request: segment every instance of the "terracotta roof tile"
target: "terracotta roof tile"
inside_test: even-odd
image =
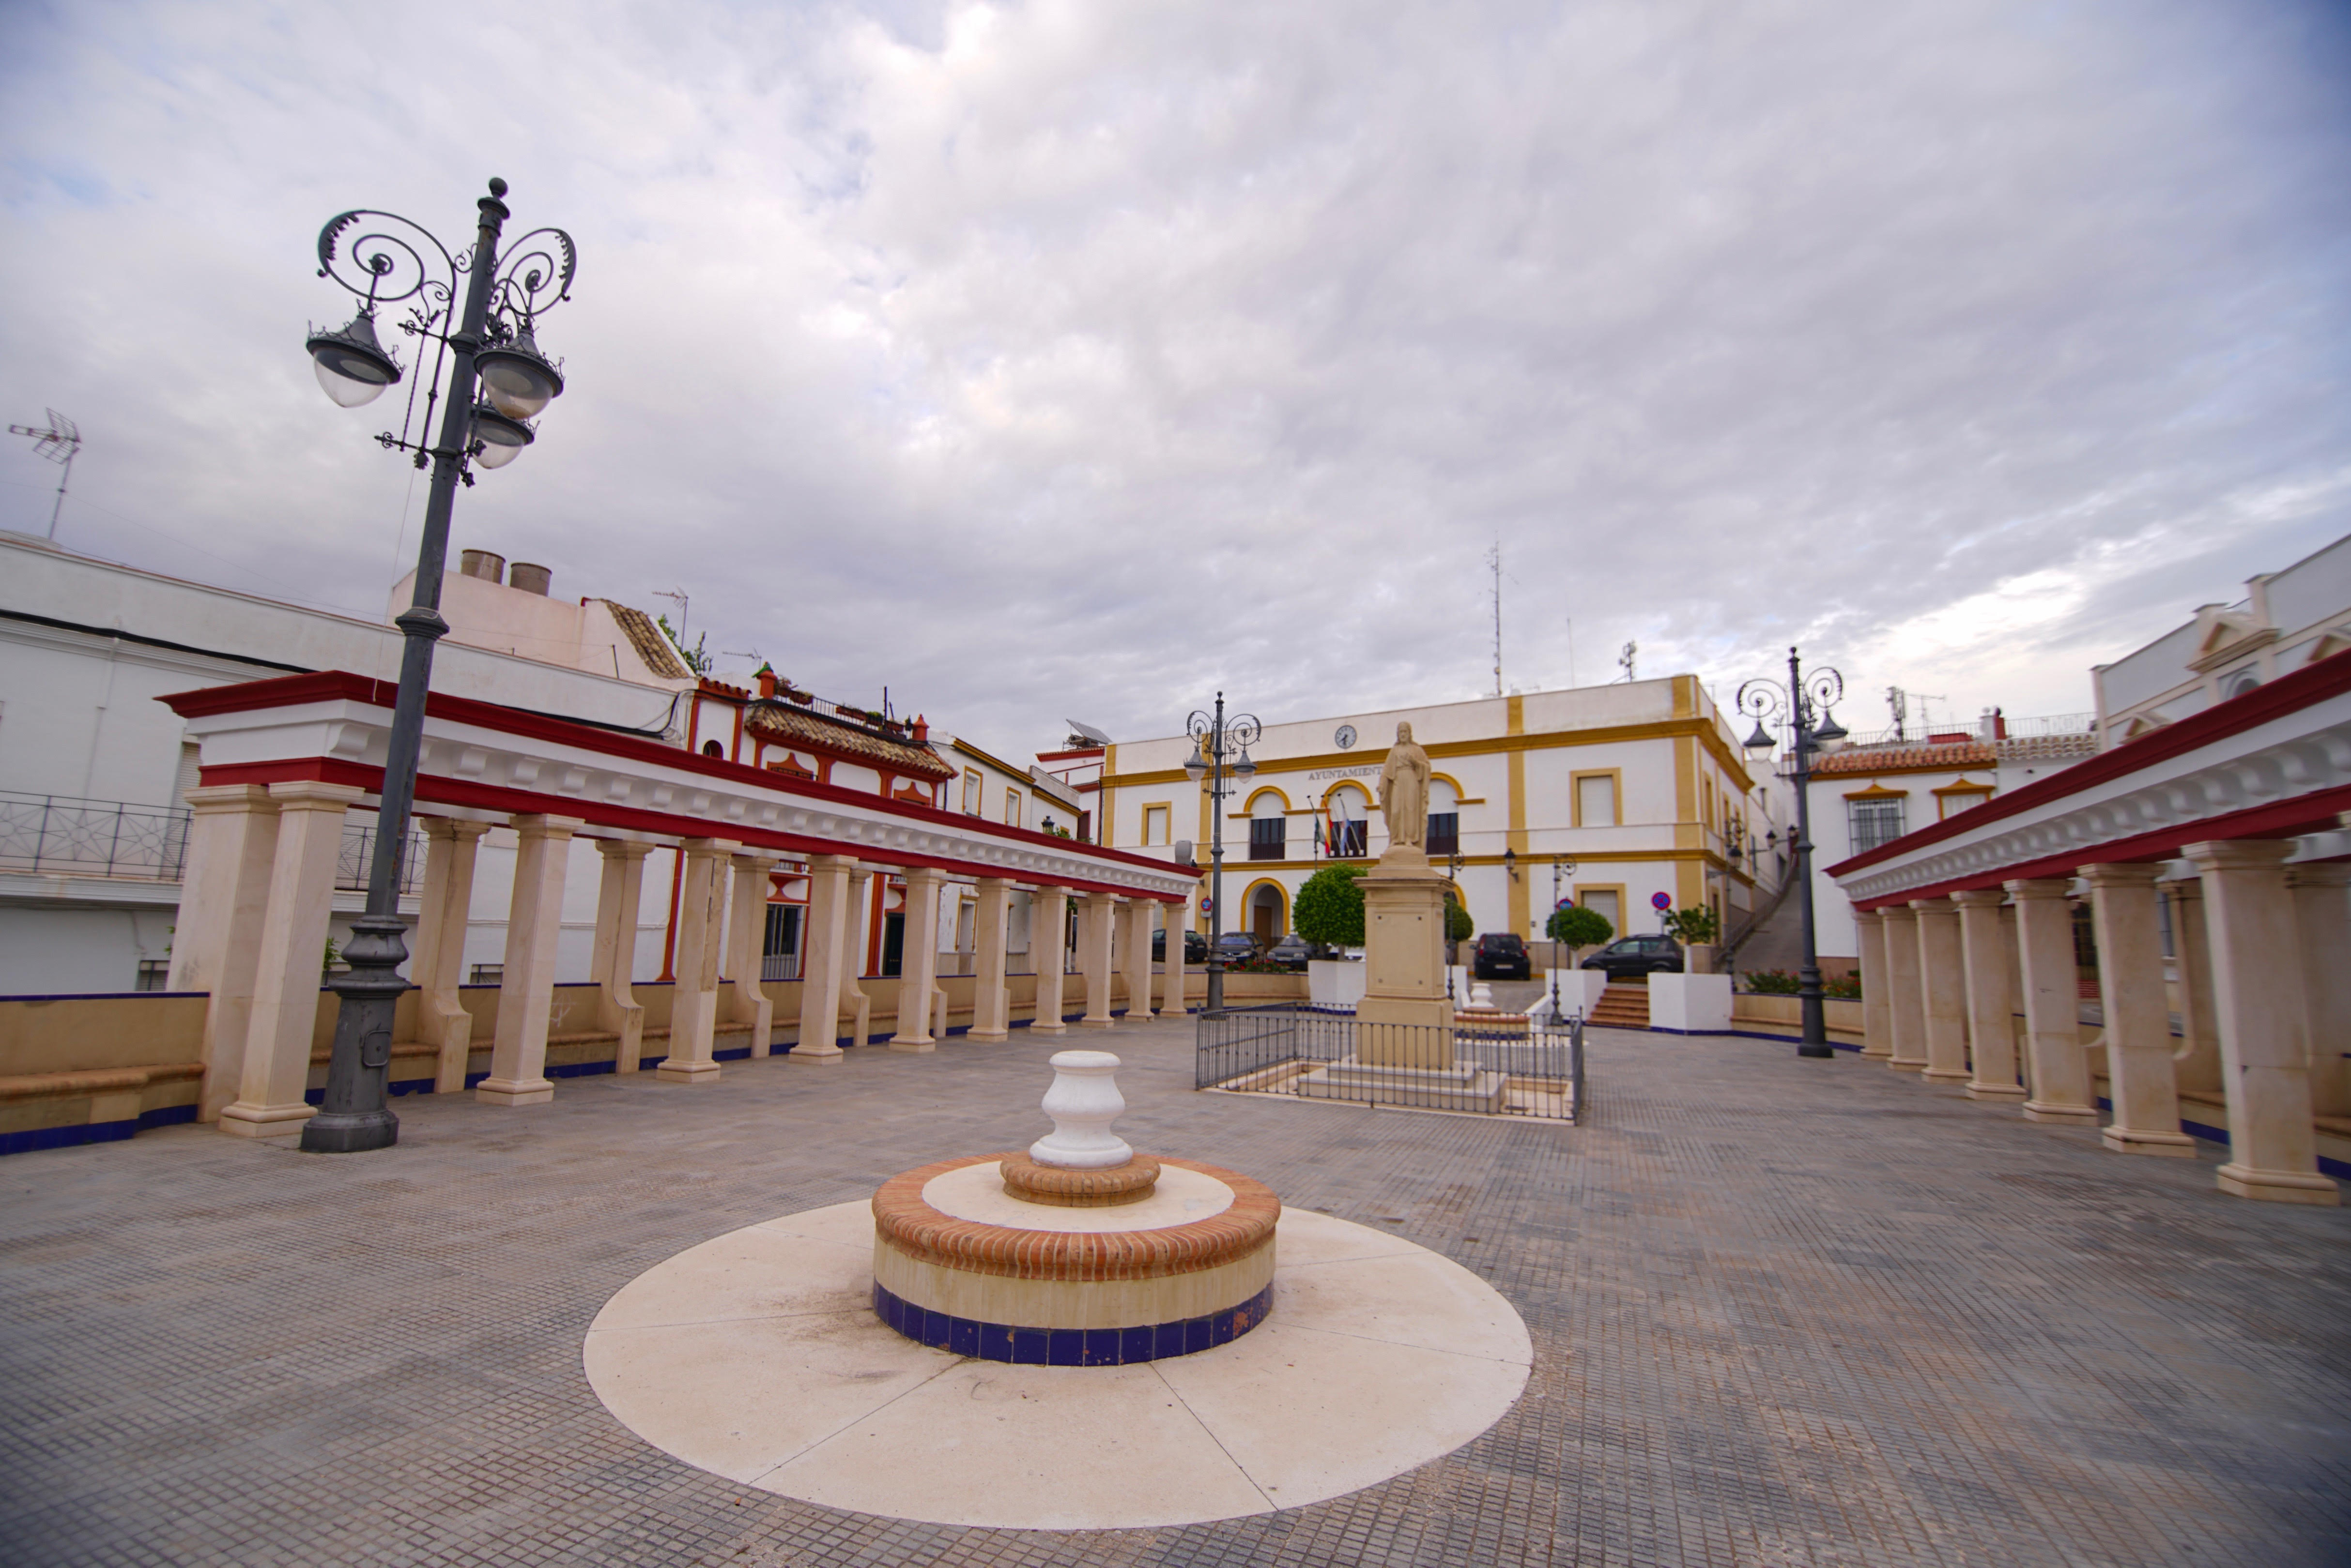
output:
[[[941,780],[955,776],[956,771],[928,748],[907,742],[888,740],[831,719],[782,703],[755,703],[745,711],[746,727],[776,743],[795,744],[869,762],[900,775]]]
[[[652,618],[638,609],[607,599],[601,599],[631,642],[632,649],[654,677],[664,679],[685,679],[693,675]]]

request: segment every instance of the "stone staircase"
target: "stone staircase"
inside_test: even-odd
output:
[[[1646,1029],[1649,1022],[1649,1000],[1646,983],[1612,982],[1606,986],[1588,1020],[1593,1026],[1609,1028]]]

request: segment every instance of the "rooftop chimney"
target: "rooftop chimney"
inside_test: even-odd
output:
[[[495,583],[503,582],[506,563],[503,556],[485,550],[466,549],[461,553],[459,571],[463,575]]]
[[[763,700],[772,700],[776,697],[777,677],[771,668],[763,666],[757,673],[756,678],[759,698]]]
[[[525,563],[514,563],[507,574],[507,586],[518,590],[542,597],[549,595],[551,580],[551,570],[545,566]]]

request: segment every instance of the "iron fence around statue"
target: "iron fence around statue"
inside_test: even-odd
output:
[[[1555,1023],[1543,1014],[1457,1021],[1455,1027],[1365,1023],[1351,1015],[1290,1002],[1200,1015],[1196,1023],[1196,1088],[1411,1109],[1573,1123],[1588,1106],[1583,1019]]]

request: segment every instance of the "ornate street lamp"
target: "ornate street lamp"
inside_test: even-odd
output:
[[[1793,871],[1800,880],[1802,952],[1799,992],[1802,1021],[1799,1056],[1823,1060],[1834,1055],[1825,1032],[1823,998],[1817,959],[1814,898],[1812,878],[1809,792],[1813,756],[1841,750],[1849,734],[1835,720],[1830,706],[1843,696],[1842,675],[1825,666],[1805,675],[1796,648],[1790,648],[1787,684],[1761,677],[1744,682],[1737,694],[1736,708],[1757,721],[1744,746],[1750,760],[1759,764],[1768,763],[1776,747],[1772,730],[1784,722],[1792,732],[1792,773],[1797,801]]]
[[[411,453],[415,468],[433,470],[412,605],[395,619],[405,642],[382,784],[366,907],[343,953],[350,971],[330,982],[340,1001],[322,1108],[304,1125],[299,1147],[315,1152],[357,1152],[396,1143],[399,1122],[385,1102],[394,1005],[408,984],[396,971],[408,956],[397,905],[401,861],[407,841],[434,642],[449,629],[438,611],[455,488],[475,483],[471,468],[501,468],[535,439],[528,421],[564,389],[559,368],[542,355],[532,336],[537,317],[568,297],[576,267],[574,243],[562,230],[544,227],[500,248],[507,183],[491,179],[471,249],[457,256],[421,225],[386,213],[357,209],[330,220],[319,235],[319,270],[360,298],[358,314],[342,328],[312,328],[305,344],[323,389],[342,408],[363,407],[402,379],[402,368],[376,336],[377,314],[384,306],[411,302],[400,329],[432,346],[434,362],[422,421],[416,421],[413,384],[401,433],[377,436],[383,447]],[[437,442],[425,444],[436,400],[444,404]]]
[[[1217,693],[1213,712],[1193,711],[1186,728],[1196,744],[1184,769],[1196,785],[1207,779],[1211,803],[1210,947],[1207,961],[1207,996],[1203,1016],[1222,1016],[1225,956],[1221,945],[1224,904],[1221,885],[1223,800],[1255,774],[1256,767],[1247,750],[1261,734],[1261,722],[1253,715],[1226,715],[1223,695]]]

